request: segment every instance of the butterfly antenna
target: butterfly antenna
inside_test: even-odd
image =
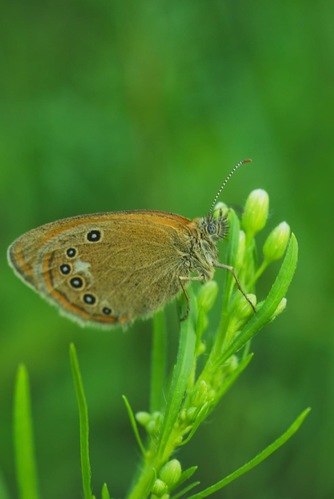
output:
[[[224,180],[217,193],[213,200],[213,201],[209,210],[208,217],[211,215],[215,205],[222,191],[232,176],[239,167],[245,163],[249,163],[253,161],[250,159],[244,159],[235,165],[234,167]]]

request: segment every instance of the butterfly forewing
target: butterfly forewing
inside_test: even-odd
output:
[[[162,212],[138,211],[99,214],[76,217],[48,224],[29,232],[14,242],[9,251],[10,262],[20,277],[45,297],[61,307],[62,311],[84,323],[98,323],[102,325],[127,324],[139,316],[148,316],[162,306],[181,290],[179,276],[187,275],[189,271],[183,256],[189,253],[189,219]]]

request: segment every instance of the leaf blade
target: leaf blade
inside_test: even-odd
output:
[[[292,233],[286,254],[278,274],[270,291],[260,310],[253,316],[245,326],[242,331],[229,345],[223,353],[223,360],[227,359],[237,351],[244,345],[261,329],[267,324],[277,308],[280,302],[285,295],[290,285],[297,265],[298,253],[298,244],[294,235]]]
[[[93,497],[91,486],[91,470],[89,454],[89,433],[88,410],[82,380],[80,369],[75,347],[73,343],[70,344],[70,359],[74,384],[76,394],[79,413],[80,437],[80,450],[81,466],[83,490],[85,499],[92,499]]]
[[[33,433],[30,398],[29,379],[27,370],[25,365],[21,364],[18,369],[15,388],[14,407],[14,440],[16,467],[16,473],[21,499],[39,499],[37,473],[34,452]]]
[[[196,334],[194,324],[194,318],[196,314],[196,301],[194,297],[193,292],[189,289],[190,303],[190,316],[181,323],[179,346],[176,363],[174,367],[171,383],[168,392],[166,409],[164,415],[161,431],[161,435],[159,447],[160,456],[164,451],[173,428],[178,416],[179,411],[186,391],[188,382],[192,369],[195,356],[194,356],[196,341]]]
[[[255,467],[277,450],[296,433],[307,416],[311,409],[307,408],[298,416],[286,431],[271,444],[245,464],[215,484],[189,497],[188,499],[201,499],[210,495],[216,492]]]
[[[143,456],[145,457],[146,451],[143,443],[140,436],[134,413],[128,400],[126,396],[122,395],[123,400],[127,410],[130,422],[132,428],[139,447]]]

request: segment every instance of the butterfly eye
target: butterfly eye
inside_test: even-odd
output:
[[[217,227],[215,222],[213,221],[209,221],[207,225],[207,230],[208,234],[213,235],[214,233],[215,235],[217,231]]]

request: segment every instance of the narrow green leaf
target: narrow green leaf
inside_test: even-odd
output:
[[[172,492],[176,489],[180,489],[178,488],[185,482],[191,478],[198,468],[198,466],[192,466],[182,472],[181,476],[177,483],[176,483],[171,487],[170,492]],[[183,496],[190,490],[201,483],[198,481],[190,484],[185,487],[174,495],[174,494],[171,495],[172,499],[177,499]]]
[[[125,395],[122,396],[122,397],[126,407],[129,417],[132,428],[136,439],[142,454],[145,458],[145,455],[146,451],[141,439],[135,417],[129,402]]]
[[[194,319],[196,315],[196,301],[190,288],[189,287],[190,307],[190,316],[185,320],[181,322],[179,345],[176,363],[174,367],[171,383],[167,395],[167,405],[162,424],[161,435],[159,450],[162,455],[168,440],[178,416],[179,412],[185,393],[195,357],[194,356],[196,337],[194,323]]]
[[[200,484],[200,482],[198,481],[190,484],[186,487],[174,495],[174,494],[170,497],[173,499],[179,499],[183,497],[188,497],[184,495],[186,494],[191,490]]]
[[[75,347],[73,343],[70,346],[70,357],[72,372],[76,394],[79,413],[80,433],[80,452],[81,460],[82,482],[84,495],[85,499],[92,499],[93,497],[91,486],[91,469],[89,455],[89,431],[88,412],[84,390],[78,361]]]
[[[293,436],[293,435],[299,428],[310,411],[312,409],[308,408],[301,413],[287,430],[277,439],[251,460],[226,477],[215,484],[194,495],[191,496],[187,499],[201,499],[213,494],[258,465],[278,449]]]
[[[104,483],[102,489],[102,493],[101,495],[102,499],[110,499],[110,496],[108,488],[106,483]]]
[[[34,454],[33,432],[31,411],[29,382],[28,373],[25,366],[21,364],[18,369],[15,389],[14,410],[14,440],[16,467],[16,473],[20,496],[21,499],[38,499],[38,484],[36,466]]]
[[[166,378],[167,350],[167,340],[165,320],[165,316],[163,311],[156,313],[153,319],[153,340],[151,360],[151,371],[150,404],[150,412],[152,413],[161,409],[162,397],[164,390]]]
[[[181,486],[185,481],[190,479],[196,471],[198,468],[198,466],[192,466],[183,471],[180,478],[173,488],[170,490],[174,490],[174,488]]]
[[[234,339],[223,354],[223,360],[227,359],[242,347],[248,341],[265,325],[270,321],[281,300],[285,296],[293,277],[296,268],[298,255],[298,245],[294,234],[292,234],[286,254],[278,275],[268,295],[261,308],[249,321],[245,326],[239,336]]]

